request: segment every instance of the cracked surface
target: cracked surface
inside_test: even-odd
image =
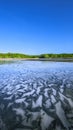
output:
[[[18,61],[18,62],[10,64],[8,64],[0,65],[0,129],[3,130],[73,130],[73,63],[60,63],[51,62],[25,61]]]

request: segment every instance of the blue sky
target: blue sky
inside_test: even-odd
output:
[[[30,54],[52,53],[73,53],[73,0],[0,0],[0,52],[16,52]]]

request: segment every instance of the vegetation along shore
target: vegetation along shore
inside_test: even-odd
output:
[[[46,61],[44,60],[49,61],[69,61],[73,62],[73,53],[71,54],[72,53],[66,54],[68,53],[56,54],[46,54],[34,55],[30,55],[18,53],[0,53],[0,60],[35,60],[35,61],[39,60],[43,61],[41,60]]]

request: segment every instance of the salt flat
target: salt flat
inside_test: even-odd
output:
[[[0,67],[0,129],[3,130],[73,130],[73,63],[63,62],[33,61],[17,61],[17,62],[9,64],[1,64]]]

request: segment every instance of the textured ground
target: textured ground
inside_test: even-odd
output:
[[[61,63],[47,62],[27,61],[24,61],[20,62],[16,62],[16,63],[0,65],[0,130],[73,130],[73,63]]]

